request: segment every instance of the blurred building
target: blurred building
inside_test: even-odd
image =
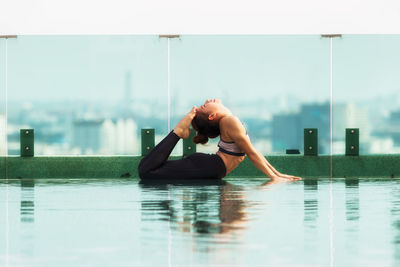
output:
[[[140,149],[137,130],[137,126],[133,119],[125,118],[119,118],[117,119],[106,119],[103,124],[102,128],[102,132],[103,140],[101,144],[101,148],[99,152],[102,154],[118,154],[122,155],[131,154],[138,154]]]
[[[0,113],[0,155],[6,155],[6,128],[5,130],[6,119],[4,114]]]
[[[300,111],[295,113],[274,115],[272,123],[273,149],[276,152],[283,152],[287,149],[296,149],[303,150],[303,136],[304,128],[318,128],[319,153],[328,153],[329,151],[325,144],[330,143],[330,129],[329,131],[330,123],[330,108],[329,103],[305,104],[301,105]]]
[[[83,119],[74,121],[73,127],[73,131],[72,146],[81,149],[80,154],[92,154],[97,153],[100,149],[102,145],[102,130],[104,119]]]
[[[105,154],[109,155],[116,154],[138,154],[140,149],[138,144],[137,125],[132,119],[120,118],[118,119],[88,119],[76,120],[73,125],[73,130],[72,147],[79,148],[81,154]]]
[[[400,110],[396,111],[392,111],[390,114],[389,121],[388,132],[390,136],[393,141],[394,146],[400,146]]]
[[[299,114],[291,113],[293,114],[278,114],[273,116],[272,123],[272,148],[274,152],[283,152],[287,149],[300,149],[302,134],[301,127],[302,127]]]
[[[272,123],[273,149],[276,152],[284,152],[287,148],[303,150],[304,142],[304,128],[318,128],[318,150],[320,154],[330,154],[330,102],[324,103],[313,103],[301,105],[299,112],[287,114],[280,114],[274,115]],[[368,153],[369,147],[367,143],[370,137],[370,130],[367,110],[363,108],[356,109],[353,104],[345,103],[333,104],[332,125],[333,153],[338,154],[343,154],[345,145],[345,128],[360,128],[360,133],[361,153]]]

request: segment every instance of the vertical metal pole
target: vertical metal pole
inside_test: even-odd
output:
[[[5,111],[5,151],[6,149],[5,158],[5,173],[6,195],[6,253],[5,258],[6,266],[8,267],[9,265],[9,217],[8,202],[9,198],[8,185],[8,134],[7,136],[8,128],[8,39],[11,38],[17,38],[17,36],[15,35],[0,35],[0,39],[5,39]]]
[[[343,36],[340,34],[324,34],[320,36],[323,38],[329,38],[330,42],[330,179],[334,178],[333,177],[333,164],[332,160],[333,156],[333,38],[337,38],[337,37],[341,38]]]
[[[333,164],[332,160],[333,154],[333,41],[332,39],[336,37],[343,37],[339,34],[326,34],[321,36],[329,38],[329,65],[330,79],[329,83],[330,103],[330,111],[329,109],[330,117],[330,145],[329,176],[329,218],[329,260],[329,266],[333,267],[334,263],[334,251],[335,253],[333,234],[334,227],[333,198]]]
[[[8,137],[7,133],[8,127],[8,38],[6,38],[5,41],[5,115],[6,115],[5,119],[6,123],[5,128],[5,134],[6,142],[5,146],[6,154],[6,160],[8,156]],[[6,180],[7,178],[7,171],[6,173]],[[6,171],[7,169],[7,163],[6,165]]]
[[[181,36],[177,35],[159,35],[160,38],[167,38],[168,40],[167,45],[168,43],[168,134],[171,130],[170,121],[170,71],[170,39],[173,38],[178,38]],[[171,233],[171,227],[170,222],[171,218],[169,216],[168,221],[168,266],[172,266],[171,261],[172,263],[171,250],[172,246]],[[170,204],[171,197],[170,194],[170,185],[168,185],[168,203]]]
[[[332,72],[333,63],[332,65],[333,55],[332,57],[333,52],[332,45],[333,47],[332,37],[330,37],[330,179],[334,178],[333,177],[333,166],[332,162],[333,148],[333,70]]]
[[[334,214],[333,213],[333,185],[332,181],[333,177],[333,167],[332,160],[333,150],[332,152],[333,144],[333,131],[332,127],[333,125],[332,121],[333,117],[332,110],[333,112],[333,89],[332,68],[332,37],[330,37],[330,214],[329,218],[330,226],[330,267],[334,267],[334,246],[333,233],[334,227],[333,222],[334,224],[333,218]]]
[[[6,253],[5,258],[6,266],[8,267],[9,265],[9,218],[8,201],[9,197],[8,186],[8,134],[7,136],[8,128],[8,39],[11,38],[17,38],[17,36],[15,35],[0,35],[0,39],[5,39],[5,111],[6,109],[5,116],[5,151],[6,149],[5,158],[5,173],[6,195]]]
[[[5,163],[6,189],[6,242],[6,266],[8,267],[9,261],[9,219],[8,200],[9,196],[8,195],[8,133],[7,135],[8,129],[8,38],[6,38],[5,41],[5,91],[6,111],[6,115],[5,119],[6,123],[5,132],[5,137],[6,142],[5,146],[6,152]]]
[[[168,134],[171,130],[171,122],[170,124],[171,118],[170,120],[171,114],[171,110],[170,87],[170,39],[173,38],[180,38],[180,35],[159,35],[159,38],[167,38],[167,53],[168,57],[167,61],[168,77],[168,87],[167,92],[168,110]]]
[[[333,200],[333,161],[332,163],[333,155],[333,41],[332,39],[336,37],[341,37],[341,34],[330,34],[321,36],[326,38],[326,37],[330,39],[330,178],[329,193],[330,205],[329,220],[330,242],[330,267],[334,267],[334,234],[333,236],[334,228],[334,223]]]
[[[168,97],[167,95],[168,103],[168,133],[169,133],[171,128],[170,125],[170,38],[167,39],[168,47]]]

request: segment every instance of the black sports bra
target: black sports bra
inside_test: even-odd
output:
[[[239,148],[235,142],[227,142],[221,139],[220,140],[218,144],[219,150],[220,151],[227,154],[235,156],[243,156],[245,155],[244,151]],[[248,135],[247,136],[248,138]]]

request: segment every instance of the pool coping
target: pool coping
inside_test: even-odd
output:
[[[140,156],[37,156],[31,157],[9,156],[8,157],[2,156],[0,159],[0,179],[45,178],[138,178],[137,167],[142,157]],[[375,154],[373,155],[347,156],[343,155],[332,155],[307,156],[301,155],[276,155],[266,156],[267,160],[277,169],[283,173],[287,173],[307,178],[320,177],[347,178],[396,178],[400,177],[400,154]],[[226,177],[265,177],[265,175],[256,168],[246,156],[244,161]],[[169,159],[179,159],[183,156],[174,156]]]

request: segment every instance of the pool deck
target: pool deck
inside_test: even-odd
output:
[[[14,156],[4,157],[0,157],[0,179],[47,178],[138,178],[137,167],[142,156],[42,156],[26,157]],[[267,160],[277,169],[281,172],[291,174],[305,178],[322,177],[329,178],[331,173],[333,178],[396,178],[400,177],[400,154],[390,154],[378,155],[374,155],[365,155],[355,156],[335,155],[331,157],[330,155],[309,156],[299,155],[282,155],[266,156]],[[231,173],[226,177],[265,177],[251,162],[246,156],[244,161]],[[175,156],[170,159],[178,159],[183,158],[180,156]],[[330,167],[332,164],[332,171]]]

